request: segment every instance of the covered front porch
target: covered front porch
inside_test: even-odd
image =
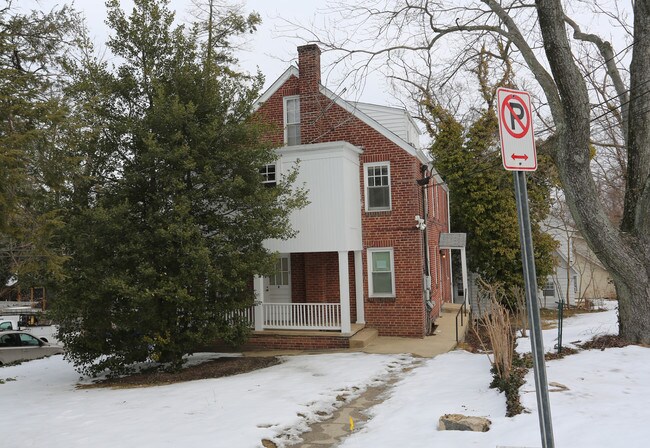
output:
[[[290,215],[291,226],[298,233],[290,240],[266,240],[265,247],[279,255],[276,273],[270,277],[255,277],[254,282],[256,305],[247,310],[249,322],[256,331],[312,330],[351,334],[353,323],[364,324],[364,285],[361,227],[359,156],[362,150],[346,142],[322,143],[282,147],[277,150],[276,172],[282,176],[299,166],[296,185],[303,185],[307,193],[308,205]]]
[[[271,330],[310,330],[337,331],[347,334],[351,333],[353,323],[365,324],[363,296],[363,264],[361,251],[341,251],[333,252],[281,254],[275,276],[269,277],[255,277],[254,288],[257,299],[256,305],[247,310],[249,322],[256,331]]]

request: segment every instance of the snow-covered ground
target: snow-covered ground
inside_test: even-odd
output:
[[[487,356],[456,351],[427,361],[407,373],[401,373],[402,367],[413,363],[413,357],[351,353],[287,357],[283,364],[243,375],[164,386],[134,389],[76,389],[79,375],[59,356],[0,369],[0,402],[4,410],[0,425],[3,446],[43,447],[175,447],[180,446],[244,448],[260,447],[262,438],[278,440],[280,434],[296,434],[307,428],[307,423],[333,411],[338,395],[353,396],[393,374],[403,375],[383,402],[369,411],[373,418],[361,425],[340,445],[345,448],[364,447],[531,447],[541,446],[531,370],[522,391],[522,404],[533,412],[506,419],[504,397],[488,386],[491,379]],[[650,401],[650,349],[631,345],[627,348],[586,351],[547,363],[548,380],[566,387],[551,386],[551,403],[556,447],[646,447],[650,438],[650,410],[646,404]],[[564,343],[590,339],[594,334],[616,332],[616,309],[565,319]],[[489,433],[437,431],[438,417],[446,413],[487,416],[493,423]],[[552,348],[558,330],[544,331],[545,346]]]
[[[413,362],[411,356],[379,355],[347,353],[288,357],[283,364],[245,374],[218,379],[202,380],[164,386],[129,389],[76,389],[80,378],[71,365],[58,356],[0,368],[0,404],[4,411],[0,420],[0,438],[2,446],[51,448],[90,447],[96,448],[197,447],[241,448],[261,446],[262,438],[271,439],[281,434],[302,432],[307,428],[306,422],[324,418],[318,414],[331,413],[338,396],[359,394],[368,386],[379,382],[393,371]]]
[[[489,366],[486,355],[475,355],[465,352],[452,352],[430,360],[403,379],[393,388],[389,398],[371,410],[374,417],[364,427],[343,442],[342,448],[403,446],[408,447],[541,447],[533,373],[531,369],[521,390],[523,405],[532,412],[509,418],[504,417],[505,409],[504,398],[488,387],[490,381]],[[650,401],[650,349],[636,346],[620,349],[590,350],[546,363],[548,381],[559,385],[550,388],[551,410],[556,446],[576,448],[611,447],[647,447],[650,439],[650,410],[647,405]],[[609,311],[575,316],[564,321],[564,343],[590,340],[596,334],[616,333],[617,327],[616,310],[611,307]],[[438,418],[445,413],[456,413],[488,417],[493,423],[489,432],[477,433],[436,430]],[[556,341],[557,329],[544,330],[545,349],[551,350]],[[526,346],[527,340],[519,339],[519,347]]]
[[[586,314],[579,314],[573,317],[564,319],[562,338],[562,346],[575,348],[576,344],[583,343],[597,336],[609,334],[617,334],[618,330],[617,313],[616,306],[618,302],[612,301],[604,301],[603,307],[606,311],[597,312]],[[551,352],[556,350],[554,348],[557,343],[558,330],[556,328],[543,331],[543,341],[545,352]],[[531,351],[530,338],[519,338],[516,349],[520,353],[526,353]]]

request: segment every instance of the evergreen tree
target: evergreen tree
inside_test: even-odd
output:
[[[78,178],[78,187],[73,196],[66,237],[71,259],[66,268],[69,276],[59,297],[56,314],[61,325],[60,337],[66,344],[68,357],[83,371],[93,374],[106,368],[119,373],[135,362],[155,360],[176,368],[182,364],[182,356],[219,337],[236,344],[248,334],[246,324],[235,319],[233,311],[253,305],[252,277],[272,270],[274,257],[261,244],[265,239],[291,237],[287,214],[304,203],[304,192],[292,188],[295,172],[270,189],[261,183],[260,168],[275,160],[274,151],[262,142],[264,127],[250,119],[252,104],[262,84],[261,76],[251,77],[237,72],[233,67],[234,57],[224,45],[226,36],[215,39],[210,34],[219,27],[241,33],[254,28],[259,17],[239,18],[240,29],[227,26],[233,16],[211,16],[206,38],[206,26],[177,27],[165,0],[137,0],[128,18],[115,0],[108,1],[108,22],[114,32],[107,45],[124,62],[113,71],[96,62],[77,69],[85,73],[73,94],[92,99],[90,115],[104,126],[101,131],[86,134],[93,169]]]
[[[508,292],[512,286],[523,286],[519,232],[512,174],[503,169],[499,146],[498,123],[493,104],[497,87],[508,83],[511,72],[504,54],[505,68],[503,77],[494,85],[488,84],[488,56],[484,53],[475,72],[478,76],[479,86],[487,107],[479,112],[478,117],[466,127],[457,121],[451,113],[430,99],[424,102],[425,108],[431,120],[427,127],[434,141],[430,149],[436,168],[447,183],[451,192],[450,209],[452,231],[467,233],[467,252],[469,269],[478,274],[488,283],[500,282]],[[550,196],[552,164],[544,154],[538,154],[540,169],[528,176],[528,187],[537,276],[539,285],[545,283],[546,276],[552,273],[554,264],[552,253],[555,247],[554,239],[540,230],[539,224],[547,215],[550,209]]]
[[[0,294],[10,278],[15,278],[24,287],[43,286],[62,277],[62,265],[65,259],[59,249],[53,243],[53,237],[61,226],[60,201],[66,187],[66,176],[73,160],[65,144],[68,110],[61,90],[65,80],[62,74],[62,67],[75,41],[79,18],[68,6],[48,12],[18,13],[13,2],[5,0],[0,8]]]

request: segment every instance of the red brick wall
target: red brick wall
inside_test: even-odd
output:
[[[294,253],[290,255],[291,283],[291,294],[292,302],[299,303],[306,303],[306,287],[305,264],[305,254],[301,253]]]
[[[277,334],[270,332],[254,332],[244,345],[235,349],[221,341],[215,341],[214,343],[196,348],[197,351],[210,351],[223,352],[261,350],[313,350],[332,349],[349,348],[349,336],[344,336],[339,333],[333,332],[329,335],[324,333],[320,335],[316,336],[296,334],[294,335],[285,333]]]
[[[449,264],[450,256],[450,250],[443,250],[444,258],[440,252],[439,243],[440,233],[449,232],[447,202],[447,194],[445,190],[432,179],[427,189],[429,213],[427,223],[427,228],[431,261],[432,293],[432,298],[435,303],[435,307],[431,314],[434,318],[438,317],[443,302],[450,302],[452,298],[451,291],[451,277]]]
[[[257,112],[262,119],[277,126],[278,131],[270,136],[273,142],[283,145],[283,96],[301,95],[301,135],[303,144],[333,141],[345,141],[364,149],[360,157],[361,203],[363,246],[363,261],[365,316],[367,325],[378,329],[381,335],[423,337],[425,330],[425,311],[423,297],[423,268],[424,264],[423,235],[415,226],[414,215],[422,215],[421,188],[415,182],[421,175],[419,161],[394,143],[323,95],[313,91],[315,73],[300,73],[300,81],[293,76],[263,104]],[[292,273],[292,280],[304,275],[304,285],[297,279],[294,298],[303,297],[308,301],[327,301],[338,297],[338,262],[336,253],[324,254],[304,254],[303,273]],[[396,297],[388,299],[368,298],[367,251],[368,247],[392,247],[394,252]],[[364,163],[390,161],[392,211],[365,212]],[[317,69],[320,56],[313,47],[300,48],[300,70]],[[429,230],[432,266],[439,255],[437,249],[439,232],[445,227],[441,216],[433,218],[436,226]],[[350,296],[355,296],[353,256],[350,252]],[[446,293],[444,285],[438,285],[435,294],[437,304]],[[351,312],[355,313],[355,301],[351,300]],[[443,264],[443,279],[446,272]]]
[[[340,301],[339,287],[338,252],[326,252],[324,253],[295,253],[291,255],[292,302],[297,303],[336,303]],[[349,252],[348,257],[350,300],[352,323],[356,322],[355,282],[354,273],[354,259],[353,252]]]
[[[241,349],[246,350],[313,350],[324,349],[349,348],[349,338],[335,333],[330,336],[318,336],[296,335],[261,333],[255,333],[246,343]]]

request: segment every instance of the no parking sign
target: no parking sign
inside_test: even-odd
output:
[[[499,128],[503,166],[506,170],[517,171],[533,171],[537,169],[537,162],[530,102],[530,95],[526,92],[503,88],[498,88],[497,93],[497,101]]]

